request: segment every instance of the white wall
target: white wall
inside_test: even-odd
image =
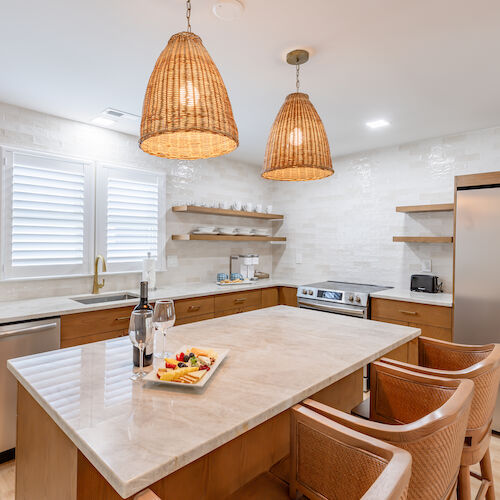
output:
[[[234,161],[228,157],[191,162],[167,160],[153,157],[142,152],[138,147],[136,137],[0,103],[0,145],[22,147],[34,150],[86,158],[98,161],[150,170],[158,170],[167,172],[167,256],[177,257],[178,266],[169,268],[158,276],[158,284],[192,282],[205,282],[214,280],[217,272],[227,271],[230,253],[259,253],[261,257],[261,269],[270,273],[272,265],[271,245],[264,243],[196,242],[175,242],[170,239],[171,233],[188,232],[196,224],[210,223],[238,226],[248,225],[258,227],[271,223],[263,222],[249,222],[244,219],[229,218],[225,219],[189,214],[175,214],[170,211],[173,202],[191,200],[204,201],[220,199],[251,201],[255,203],[271,203],[271,184],[261,179],[256,166]],[[92,276],[82,278],[74,278],[0,282],[0,300],[10,300],[42,296],[90,293],[92,286]],[[106,285],[103,291],[137,287],[140,273],[106,276]]]
[[[229,157],[191,162],[154,158],[140,151],[135,137],[0,103],[0,144],[94,159],[100,161],[167,172],[167,207],[178,201],[223,199],[250,201],[267,204],[272,201],[275,211],[286,214],[284,223],[273,222],[278,233],[288,237],[287,245],[270,245],[265,243],[175,242],[168,239],[166,251],[171,263],[177,258],[178,265],[159,275],[158,284],[212,281],[216,273],[227,269],[229,254],[253,252],[261,255],[261,269],[281,279],[291,275],[306,282],[319,278],[358,281],[408,287],[410,274],[419,272],[422,259],[432,259],[433,271],[443,279],[447,291],[451,290],[452,272],[452,246],[448,244],[409,244],[392,242],[392,235],[451,235],[453,231],[452,213],[410,215],[395,213],[395,205],[449,202],[453,201],[453,177],[460,174],[500,170],[500,127],[371,151],[334,159],[335,175],[325,180],[302,183],[283,183],[261,180],[258,166],[234,161]],[[90,276],[83,278],[0,282],[0,300],[91,292],[92,280]],[[198,223],[265,227],[272,223],[186,214],[175,214],[167,210],[167,236],[188,231]],[[105,290],[132,288],[137,285],[139,273],[108,276]],[[296,264],[297,253],[302,255],[302,264]]]
[[[452,291],[452,244],[418,244],[392,243],[392,235],[453,235],[453,213],[442,213],[409,215],[394,212],[397,205],[405,205],[452,202],[454,193],[454,175],[500,170],[500,127],[355,154],[334,159],[335,174],[328,179],[303,183],[276,183],[273,194],[275,208],[286,213],[286,219],[279,231],[288,238],[286,248],[274,248],[273,261],[274,277],[282,277],[292,274],[307,281],[316,278],[354,281],[408,287],[411,274],[421,271],[421,260],[432,259],[432,271],[443,279],[445,291]],[[296,264],[297,253],[302,255],[302,264]]]

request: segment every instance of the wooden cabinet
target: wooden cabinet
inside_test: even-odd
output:
[[[273,287],[271,288],[266,288],[262,289],[262,308],[270,307],[275,306],[279,304],[279,291],[277,287]]]
[[[207,296],[175,300],[176,318],[175,325],[181,325],[213,318],[275,306],[279,304],[296,306],[296,288],[288,287],[269,287],[264,289],[231,292]],[[128,323],[133,306],[66,315],[61,316],[61,348],[77,345],[105,340],[128,334]]]
[[[262,300],[262,290],[250,290],[252,291],[239,292],[216,295],[215,298],[215,317],[225,316],[231,314],[245,312],[261,308]]]
[[[66,315],[61,316],[61,348],[69,347],[117,337],[128,334],[128,327],[130,316],[133,306]]]
[[[284,305],[297,307],[297,288],[291,287],[279,287],[279,304]]]
[[[204,319],[209,319],[214,317],[214,296],[206,296],[204,297],[200,297],[176,300],[175,302],[176,321],[176,325],[186,324],[191,322],[200,321]]]
[[[403,325],[421,329],[422,335],[441,340],[452,341],[452,307],[430,305],[410,302],[375,298],[371,298],[371,319],[378,321]],[[396,349],[385,356],[387,357],[401,361],[416,363],[418,356],[418,344],[416,339],[405,345]]]

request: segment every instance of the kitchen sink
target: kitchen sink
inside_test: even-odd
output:
[[[136,299],[139,297],[138,295],[129,293],[117,293],[119,294],[99,295],[92,295],[83,297],[73,298],[70,299],[83,304],[93,304],[125,300]]]

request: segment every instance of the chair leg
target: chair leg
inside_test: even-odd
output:
[[[458,500],[471,500],[471,493],[470,474],[468,466],[460,466],[459,474],[458,479]]]
[[[491,460],[489,448],[480,462],[481,476],[489,481],[490,481],[490,486],[486,494],[486,500],[495,500],[495,496],[493,480],[493,476]]]

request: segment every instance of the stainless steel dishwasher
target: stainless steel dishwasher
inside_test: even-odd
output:
[[[17,383],[15,379],[7,368],[7,360],[10,359],[52,350],[60,348],[60,318],[49,318],[45,319],[13,323],[0,325],[0,463],[13,458],[16,438]]]

